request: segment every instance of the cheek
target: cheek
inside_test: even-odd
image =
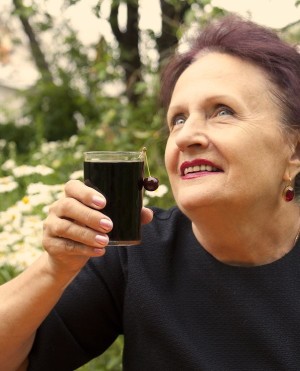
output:
[[[235,147],[236,153],[227,151],[226,155],[230,154],[229,159],[230,181],[243,185],[247,188],[247,193],[255,192],[267,190],[270,193],[272,189],[282,181],[282,177],[287,163],[287,152],[283,145],[282,139],[280,136],[272,135],[262,133],[260,137],[256,136],[256,140],[248,140],[240,141],[240,143],[244,143],[244,145]]]

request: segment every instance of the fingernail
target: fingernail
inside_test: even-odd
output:
[[[109,236],[97,235],[96,235],[95,239],[98,243],[103,244],[107,244],[109,240],[108,237]]]
[[[100,225],[107,230],[111,230],[113,226],[113,224],[110,220],[106,219],[101,219],[100,221]]]
[[[98,207],[104,207],[106,203],[105,199],[103,197],[99,196],[93,196],[92,199],[93,204]]]
[[[94,251],[96,254],[104,254],[102,253],[106,250],[103,248],[95,248]]]

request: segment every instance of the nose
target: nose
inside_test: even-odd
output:
[[[209,139],[207,135],[206,128],[206,122],[205,118],[204,118],[199,115],[190,115],[182,127],[177,132],[175,141],[178,148],[182,151],[188,148],[194,147],[198,147],[205,148],[209,145]]]

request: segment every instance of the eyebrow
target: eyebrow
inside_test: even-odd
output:
[[[174,106],[169,106],[167,112],[166,111],[166,116],[167,122],[170,120],[174,112],[181,112],[183,113],[186,109],[185,110],[184,105],[172,105]]]
[[[205,97],[202,101],[202,103],[204,102],[205,104],[216,101],[224,101],[224,104],[232,105],[236,106],[237,105],[244,108],[245,109],[246,107],[242,100],[240,100],[234,96],[230,95],[221,94],[219,95],[213,95]],[[170,114],[175,111],[183,111],[187,108],[185,108],[185,104],[177,104],[173,105],[169,105],[166,116],[169,117]]]

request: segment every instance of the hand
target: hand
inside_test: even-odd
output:
[[[52,268],[61,270],[60,271],[77,273],[87,261],[90,257],[101,256],[105,254],[105,248],[109,240],[107,234],[112,229],[113,225],[112,221],[100,211],[106,205],[106,200],[99,192],[77,180],[70,180],[65,187],[65,197],[57,201],[50,207],[49,214],[44,223],[44,227],[43,246],[49,255]],[[141,217],[143,224],[149,223],[152,219],[152,211],[143,207]]]

